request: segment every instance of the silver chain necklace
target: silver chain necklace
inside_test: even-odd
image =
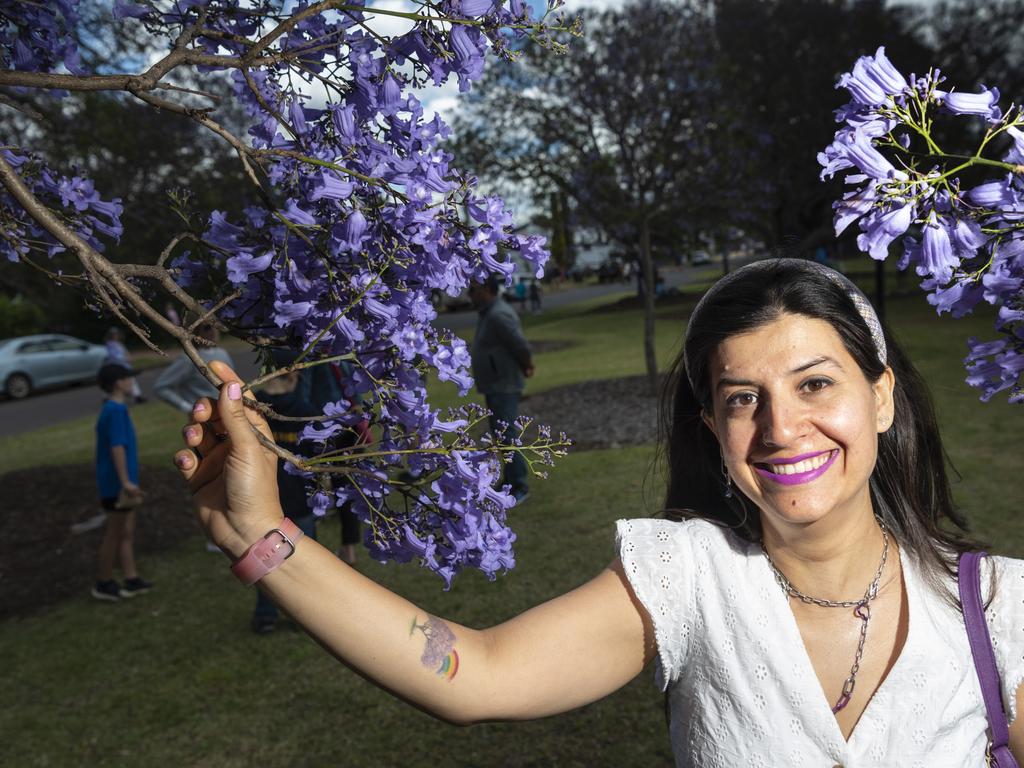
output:
[[[780,586],[787,595],[794,597],[805,603],[830,608],[854,608],[853,613],[861,622],[859,641],[849,676],[844,682],[841,695],[832,709],[833,714],[837,713],[848,705],[852,697],[862,658],[871,613],[869,603],[877,597],[881,578],[887,559],[889,544],[889,538],[886,526],[880,519],[876,518],[883,536],[883,550],[880,563],[873,579],[863,596],[858,600],[835,601],[816,598],[805,594],[796,589],[776,565],[769,554],[762,539],[761,548]]]

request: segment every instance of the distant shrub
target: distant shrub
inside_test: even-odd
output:
[[[0,294],[0,338],[7,338],[42,332],[45,320],[45,315],[39,306],[18,296],[12,297]]]

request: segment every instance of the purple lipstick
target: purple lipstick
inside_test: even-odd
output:
[[[839,451],[834,449],[830,451],[822,451],[781,459],[774,460],[769,463],[755,463],[754,468],[759,475],[780,484],[790,486],[803,484],[813,481],[825,473],[835,461]],[[773,466],[778,467],[785,466],[790,467],[807,461],[808,468],[801,471],[782,473],[775,472],[767,468]],[[815,460],[827,455],[828,457],[823,463]]]

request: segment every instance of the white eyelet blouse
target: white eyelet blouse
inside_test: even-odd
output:
[[[845,740],[812,668],[787,599],[774,578],[760,547],[706,521],[619,520],[617,524],[620,556],[631,587],[653,620],[658,652],[656,682],[668,692],[671,708],[670,734],[676,766],[700,768],[766,768],[773,766],[820,768],[984,768],[988,723],[962,617],[924,582],[911,556],[901,556],[908,601],[909,631],[901,655],[867,705],[849,740]],[[1009,714],[1015,716],[1015,693],[1024,678],[1024,561],[992,556],[983,562],[983,585],[987,585],[990,567],[997,568],[997,592],[986,613]]]

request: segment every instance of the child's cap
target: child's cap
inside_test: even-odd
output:
[[[97,382],[101,389],[109,393],[118,380],[134,377],[137,373],[134,369],[121,363],[111,362],[103,365],[99,370],[97,376]]]

